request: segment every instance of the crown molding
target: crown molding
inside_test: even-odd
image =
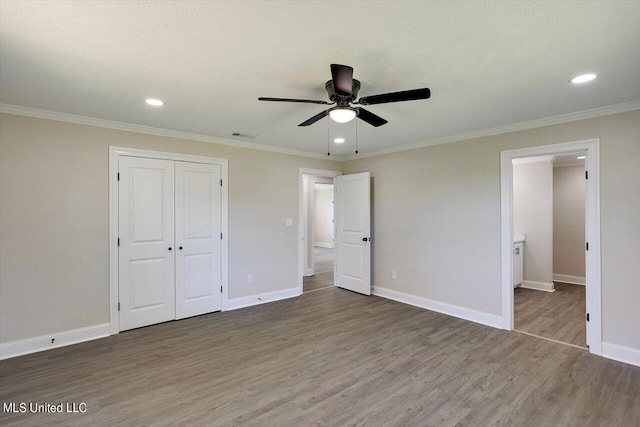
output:
[[[501,126],[443,137],[417,142],[418,143],[404,144],[396,147],[360,154],[362,155],[347,155],[342,157],[342,161],[348,161],[412,150],[437,145],[513,132],[549,126],[626,112],[640,110],[640,100],[634,100],[629,102],[566,114]]]
[[[342,161],[340,155],[330,159],[324,154],[254,143],[221,138],[198,134],[153,127],[123,122],[100,119],[91,117],[32,108],[9,104],[0,104],[0,113],[10,114],[51,120],[110,129],[125,131],[172,138],[196,141],[228,146],[299,156],[334,161]]]
[[[58,112],[8,104],[0,104],[0,113],[4,113],[105,128],[209,143],[305,157],[340,162],[355,160],[417,149],[437,145],[531,129],[626,112],[640,110],[640,100],[637,100],[619,104],[555,116],[464,133],[426,140],[415,143],[405,144],[390,148],[356,155],[336,155],[329,159],[323,154],[306,151],[268,145],[214,137],[204,135],[147,126]]]

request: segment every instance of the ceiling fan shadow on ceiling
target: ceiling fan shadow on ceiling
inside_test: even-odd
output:
[[[372,105],[426,99],[430,99],[431,93],[430,88],[423,88],[362,97],[356,101],[361,85],[360,81],[353,79],[353,67],[337,64],[331,64],[332,79],[326,82],[325,86],[330,102],[317,100],[259,97],[258,101],[270,101],[283,102],[306,103],[326,105],[335,105],[335,106],[319,113],[298,125],[299,126],[308,126],[329,115],[331,119],[339,123],[346,123],[357,117],[375,127],[381,126],[387,123],[385,119],[361,107],[355,107],[351,105]]]

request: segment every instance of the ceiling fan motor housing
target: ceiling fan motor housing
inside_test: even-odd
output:
[[[386,120],[360,106],[352,108],[351,103],[362,105],[372,105],[426,99],[430,98],[430,90],[425,88],[402,91],[362,97],[356,102],[361,85],[360,81],[353,79],[353,67],[337,64],[331,64],[332,79],[325,83],[325,89],[331,102],[317,100],[282,98],[258,97],[259,101],[273,101],[318,104],[335,106],[319,113],[298,125],[299,126],[309,126],[328,116],[338,123],[345,123],[356,117],[375,127],[381,126],[387,123]]]
[[[361,86],[360,82],[356,79],[352,79],[352,90],[350,96],[345,96],[336,94],[333,82],[333,80],[327,81],[325,85],[325,90],[327,91],[329,99],[334,102],[339,106],[349,106],[349,103],[353,101],[357,98],[359,90]]]

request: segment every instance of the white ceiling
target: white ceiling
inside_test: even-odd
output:
[[[424,87],[432,88],[431,100],[369,106],[370,110],[390,121],[378,129],[360,121],[357,128],[360,151],[364,153],[446,136],[637,100],[640,96],[640,2],[289,2],[38,2],[0,1],[0,103],[4,103],[231,139],[234,132],[258,135],[249,142],[318,153],[326,153],[328,118],[304,129],[296,125],[324,109],[319,105],[257,102],[259,96],[325,99],[324,82],[330,78],[329,63],[343,63],[355,67],[354,77],[362,82],[361,96]],[[330,149],[336,154],[354,151],[355,121],[344,126],[331,122],[332,135],[346,136],[347,142]],[[584,72],[597,72],[598,80],[579,87],[568,84],[568,79]],[[160,109],[146,106],[144,98],[159,97],[167,103]]]
[[[578,159],[578,157],[582,157],[587,155],[587,151],[583,151],[579,152],[569,153],[554,155],[553,158],[553,167],[579,166],[585,166],[585,159]]]
[[[582,166],[586,165],[585,159],[578,159],[578,157],[584,157],[588,154],[586,150],[577,150],[575,151],[559,154],[535,156],[532,157],[516,158],[512,160],[512,164],[516,165],[540,162],[552,162],[553,167]]]

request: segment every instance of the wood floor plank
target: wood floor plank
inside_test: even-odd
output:
[[[520,288],[514,289],[514,328],[517,330],[575,345],[586,347],[586,332],[585,315],[586,311],[585,286],[555,282],[555,292],[551,293],[542,291]]]
[[[334,271],[329,271],[327,272],[317,273],[312,276],[307,276],[303,278],[303,291],[306,292],[312,291],[332,286],[334,285]]]
[[[341,426],[345,425],[428,426],[530,425],[541,426],[637,426],[640,419],[640,368],[596,357],[586,351],[516,333],[503,331],[373,296],[367,297],[333,287],[292,299],[234,311],[206,315],[129,331],[111,337],[0,362],[0,400],[4,402],[87,402],[86,414],[24,414],[0,413],[0,425],[92,425]]]

